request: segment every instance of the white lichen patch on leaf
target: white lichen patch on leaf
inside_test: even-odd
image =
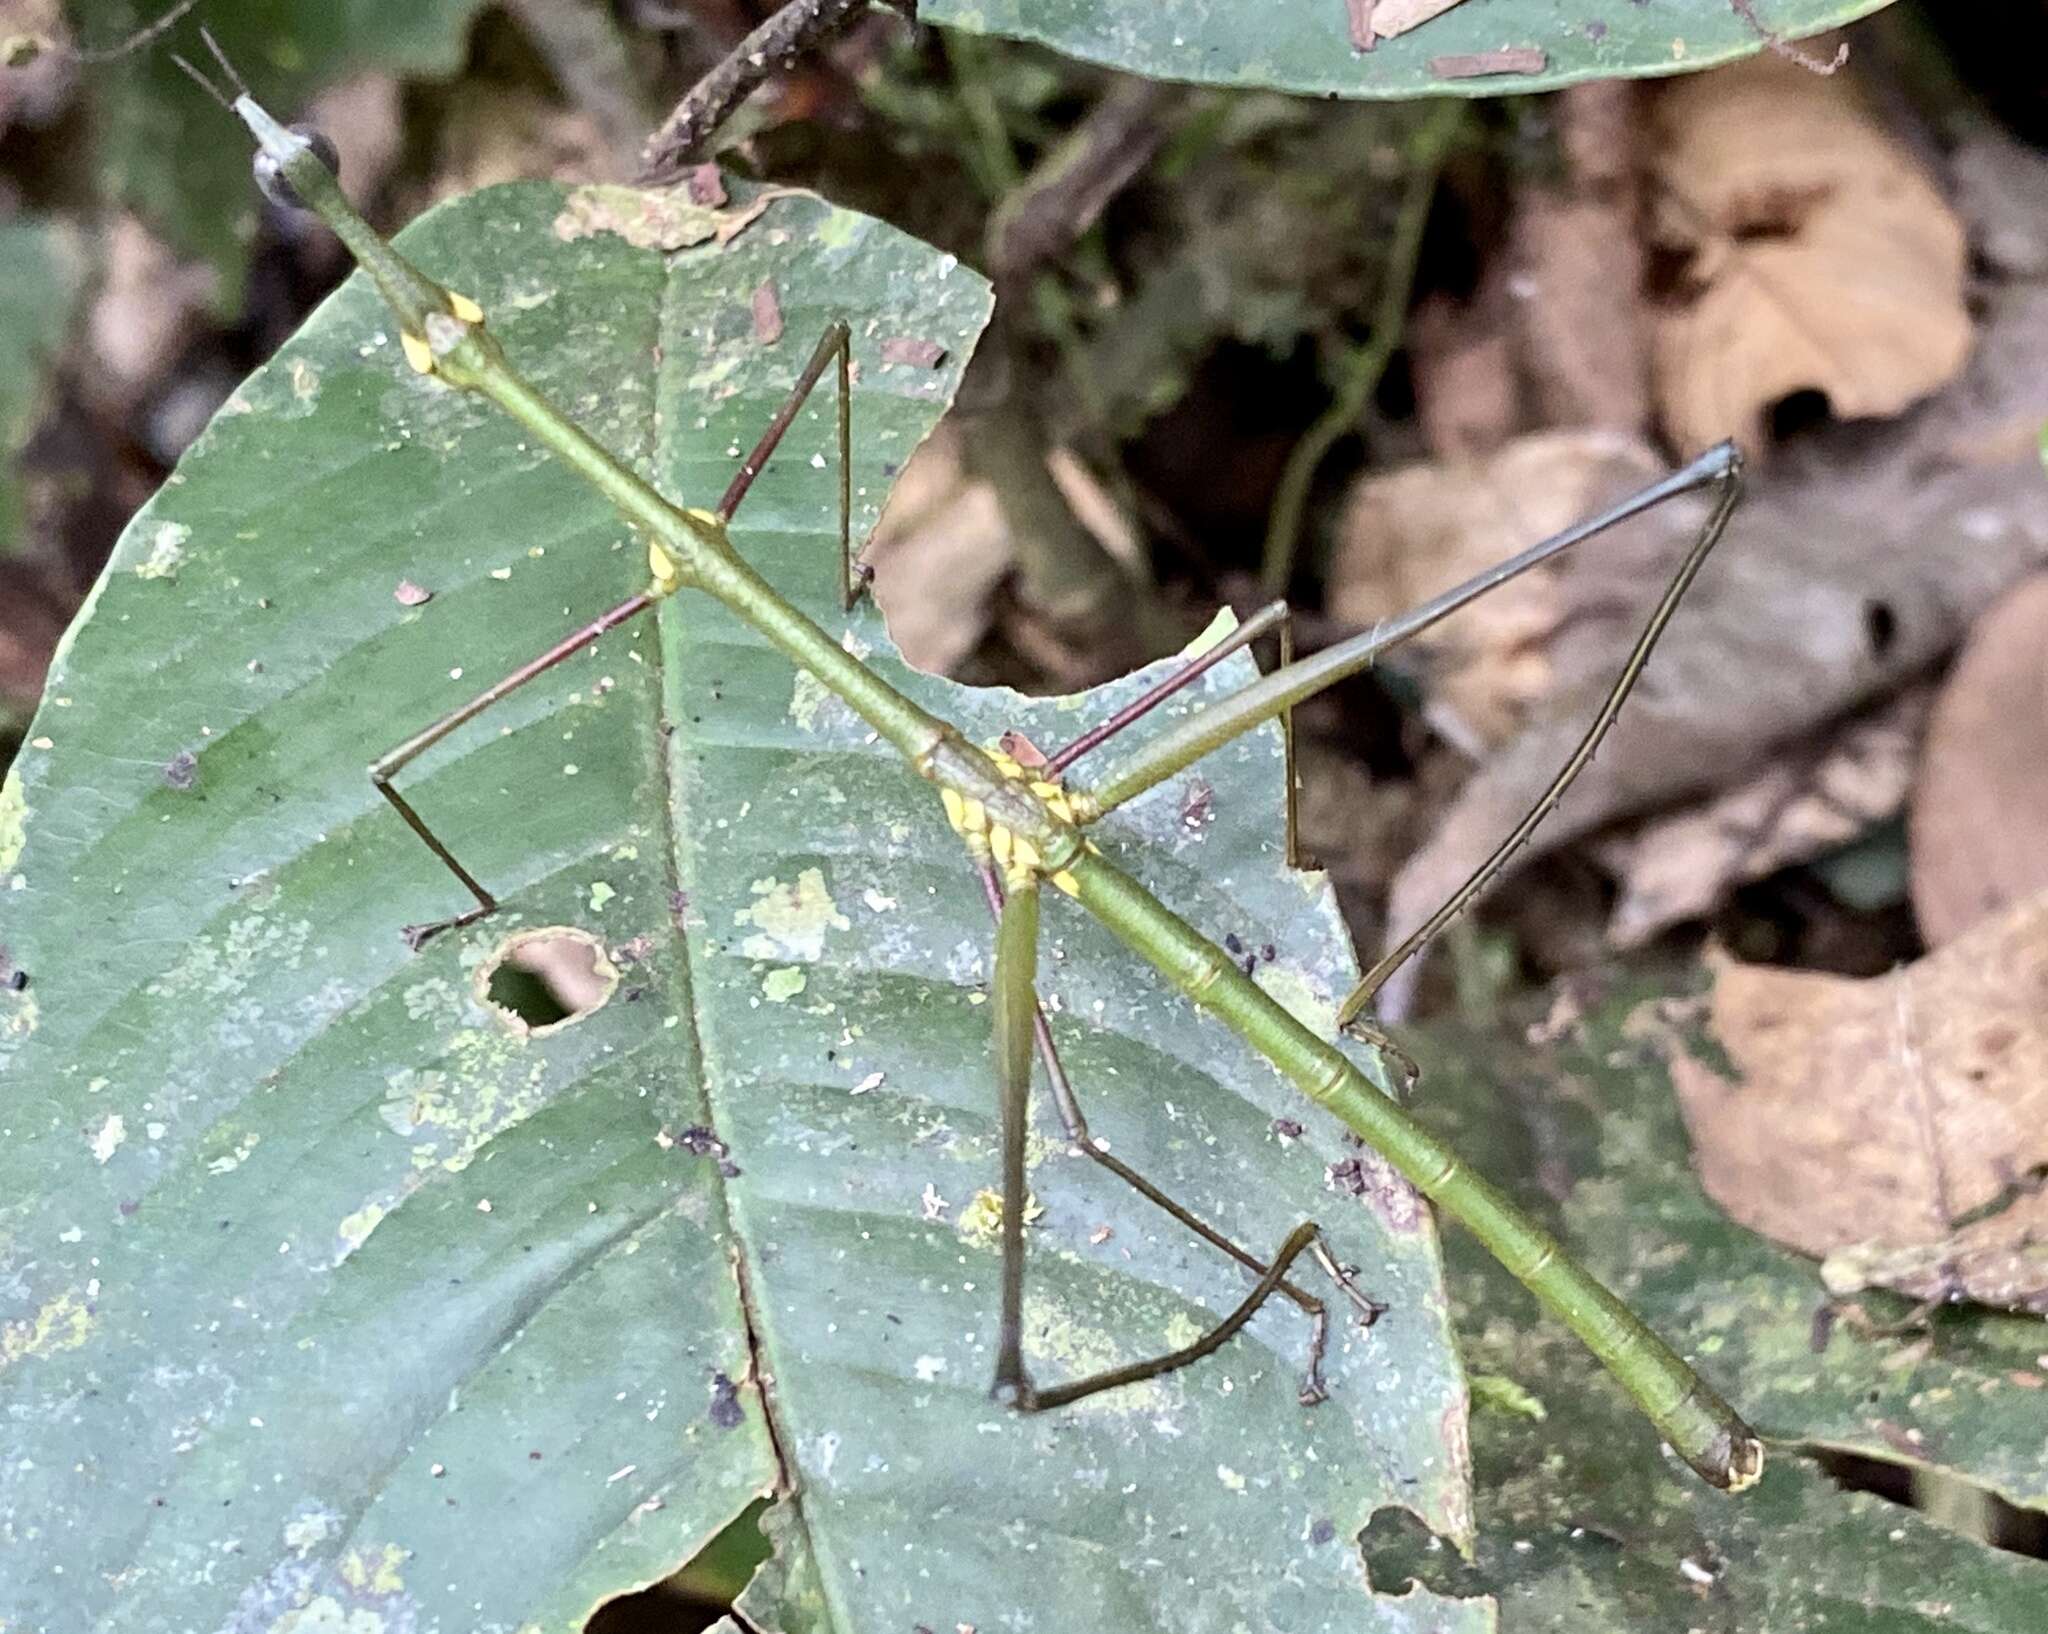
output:
[[[992,1189],[982,1189],[961,1210],[955,1225],[962,1237],[976,1246],[993,1251],[1000,1245],[1004,1210],[1001,1194]],[[1023,1221],[1027,1227],[1036,1223],[1046,1212],[1032,1194],[1027,1193]]]
[[[1077,1321],[1051,1297],[1027,1293],[1022,1310],[1026,1358],[1041,1385],[1069,1381],[1111,1369],[1137,1359],[1111,1332]],[[1181,1399],[1175,1374],[1089,1396],[1062,1409],[1066,1413],[1121,1418],[1162,1416]]]
[[[385,1544],[380,1546],[359,1546],[346,1552],[336,1564],[340,1579],[351,1588],[363,1593],[384,1596],[399,1594],[405,1587],[400,1569],[411,1553],[397,1544]]]
[[[824,683],[809,671],[799,670],[796,675],[788,711],[789,718],[804,732],[813,732],[817,730],[821,712],[834,696]]]
[[[107,1163],[126,1139],[127,1132],[124,1118],[119,1113],[108,1115],[97,1131],[90,1138],[90,1148],[95,1159],[101,1165]]]
[[[187,996],[225,997],[251,984],[259,974],[279,968],[297,969],[311,940],[312,926],[308,920],[277,921],[256,913],[234,920],[219,937],[203,937],[189,944],[173,966],[144,989],[151,997],[168,998]]]
[[[25,832],[28,810],[18,770],[11,768],[0,783],[0,875],[10,872],[18,861],[25,844]]]
[[[802,969],[791,965],[770,970],[763,978],[761,986],[764,998],[773,1003],[784,1003],[804,990],[807,985],[807,976]]]
[[[758,901],[734,913],[735,926],[754,925],[757,933],[746,938],[740,947],[744,957],[766,961],[785,960],[816,964],[822,957],[826,930],[847,930],[851,925],[828,892],[821,869],[803,869],[794,885],[768,878],[754,881],[751,888]]]
[[[361,1247],[389,1211],[382,1203],[371,1202],[343,1217],[337,1227],[337,1236],[342,1244],[342,1250],[336,1257],[336,1264]]]
[[[68,1291],[43,1304],[33,1315],[0,1325],[0,1371],[21,1359],[45,1357],[84,1345],[91,1329],[91,1314],[77,1293]]]
[[[147,580],[173,578],[185,557],[185,548],[191,537],[191,528],[179,523],[166,521],[158,524],[151,536],[151,547],[147,556],[134,570],[137,577]]]

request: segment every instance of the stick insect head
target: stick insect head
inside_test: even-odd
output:
[[[257,187],[271,203],[290,211],[309,211],[315,209],[293,185],[288,172],[311,155],[331,177],[339,177],[339,155],[334,143],[321,131],[306,125],[285,126],[273,118],[256,100],[210,31],[202,26],[199,33],[225,80],[225,88],[184,57],[173,53],[173,61],[213,99],[242,120],[258,144],[253,166]]]

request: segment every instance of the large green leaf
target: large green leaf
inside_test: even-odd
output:
[[[188,21],[165,43],[92,68],[86,82],[92,101],[93,155],[104,193],[136,213],[178,250],[210,262],[221,275],[216,301],[224,311],[238,308],[246,249],[256,229],[260,200],[251,186],[248,148],[220,110],[171,58],[175,48],[218,76]],[[199,15],[237,68],[288,118],[322,88],[367,71],[426,77],[448,76],[461,66],[468,30],[484,0],[325,0],[319,4],[278,5],[272,0],[208,0]],[[82,46],[99,48],[126,38],[167,11],[170,0],[72,0],[67,13]]]
[[[404,783],[508,911],[408,955],[399,926],[457,906],[449,880],[364,781],[371,756],[639,583],[645,566],[618,522],[505,420],[403,370],[390,321],[352,282],[227,407],[130,531],[62,656],[0,819],[7,938],[32,985],[0,999],[9,1102],[0,1135],[0,1372],[12,1442],[0,1469],[0,1616],[33,1626],[273,1628],[292,1605],[367,1629],[567,1628],[598,1599],[677,1564],[761,1490],[788,1483],[776,1580],[755,1590],[801,1627],[903,1633],[917,1625],[1195,1631],[1483,1628],[1484,1607],[1367,1595],[1353,1535],[1388,1503],[1465,1534],[1464,1408],[1428,1221],[1384,1171],[1351,1164],[1365,1197],[1325,1188],[1326,1167],[1357,1156],[1265,1066],[1167,992],[1062,898],[1048,907],[1044,987],[1099,1136],[1247,1243],[1268,1245],[1313,1213],[1390,1311],[1370,1333],[1339,1323],[1326,1406],[1296,1404],[1303,1321],[1276,1307],[1209,1365],[1052,1416],[1015,1418],[987,1400],[998,1263],[976,1194],[995,1180],[986,907],[928,788],[730,616],[689,597],[598,645],[411,769]],[[854,320],[859,524],[946,403],[989,303],[981,280],[882,225],[784,196],[729,245],[663,254],[555,231],[560,191],[521,185],[462,200],[412,229],[410,250],[482,303],[513,356],[604,440],[692,502],[714,498],[831,315]],[[1323,1021],[1354,970],[1327,885],[1279,866],[1278,742],[1266,733],[1156,795],[1103,832],[1103,845],[1199,922],[1239,938],[1273,991]],[[1039,1115],[1029,1346],[1047,1379],[1159,1349],[1242,1297],[1246,1279],[1071,1154]],[[871,609],[836,609],[829,399],[803,418],[739,518],[748,558],[889,677],[982,738],[1014,725],[1050,744],[1135,689],[1049,702],[960,688],[908,670]],[[476,1000],[472,978],[509,932],[558,922],[588,928],[623,973],[610,1002],[558,1032],[517,1033]],[[771,282],[788,332],[764,347],[751,302]],[[745,1265],[751,1343],[730,1264]]]
[[[24,506],[14,462],[42,411],[50,374],[62,346],[83,282],[83,259],[74,235],[61,223],[31,216],[0,223],[0,556],[20,545]]]
[[[1754,54],[1766,41],[1729,0],[1470,0],[1366,53],[1353,48],[1347,0],[1179,0],[923,0],[919,16],[941,25],[1039,42],[1074,56],[1150,77],[1356,98],[1400,98],[1440,94],[1490,95],[1543,90],[1592,79],[1662,75],[1704,68]],[[1882,8],[1890,0],[1755,0],[1754,14],[1781,38],[1796,39],[1844,25]],[[1534,47],[1545,55],[1537,72],[1445,78],[1436,59],[1496,52],[1504,47]]]
[[[1803,1444],[1848,1447],[1885,1461],[1919,1461],[1995,1488],[2016,1504],[2048,1508],[2040,1361],[2048,1335],[2039,1319],[1960,1309],[1944,1313],[1930,1334],[1870,1338],[1842,1322],[1820,1343],[1814,1317],[1825,1301],[1814,1262],[1772,1246],[1728,1221],[1699,1190],[1643,1002],[1659,990],[1639,984],[1609,995],[1561,1041],[1509,1052],[1494,1038],[1443,1036],[1431,1052],[1421,1108],[1438,1132],[1562,1227],[1568,1242],[1723,1386],[1776,1445],[1762,1485],[1738,1503],[1667,1476],[1609,1434],[1615,1392],[1484,1252],[1457,1236],[1447,1251],[1461,1338],[1480,1400],[1473,1427],[1481,1543],[1474,1567],[1448,1580],[1435,1551],[1393,1542],[1405,1528],[1391,1517],[1375,1526],[1375,1561],[1388,1583],[1411,1571],[1451,1591],[1469,1581],[1502,1598],[1507,1629],[1566,1628],[1600,1634],[1671,1628],[1743,1634],[1762,1629],[1850,1628],[1872,1634],[2009,1633],[2039,1625],[2044,1569],[1869,1494],[1844,1492],[1796,1450]]]

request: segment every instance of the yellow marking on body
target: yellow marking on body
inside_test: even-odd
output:
[[[448,290],[447,293],[453,315],[465,323],[480,326],[484,323],[484,315],[482,309],[470,298],[454,290]]]
[[[1013,834],[1008,828],[998,825],[991,830],[988,837],[991,850],[997,861],[1007,869],[1011,865]]]
[[[1079,897],[1078,881],[1070,871],[1061,870],[1051,875],[1051,881],[1055,887],[1071,897]]]
[[[985,804],[977,798],[963,796],[961,821],[965,832],[978,835],[987,835],[989,827]]]
[[[436,361],[432,348],[425,338],[402,330],[400,337],[403,353],[412,368],[423,376],[435,373]]]
[[[965,808],[961,796],[952,788],[941,788],[942,804],[949,823],[955,831],[964,835],[968,832],[965,822]]]
[[[1042,864],[1042,855],[1034,843],[1018,835],[1013,840],[1016,863],[1019,868],[1036,871]]]
[[[649,593],[658,597],[673,593],[681,584],[680,563],[661,543],[650,539],[647,548],[648,565],[653,581]]]

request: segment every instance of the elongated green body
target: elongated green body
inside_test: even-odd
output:
[[[1740,1489],[1761,1472],[1761,1444],[1740,1418],[1610,1292],[1575,1264],[1551,1237],[1406,1115],[1334,1045],[1317,1037],[1237,968],[1226,954],[1091,847],[1081,826],[1091,808],[1085,795],[1068,804],[1038,789],[868,669],[827,630],[788,602],[732,549],[719,517],[672,504],[533,390],[507,361],[473,304],[429,280],[356,217],[318,157],[244,97],[235,106],[302,198],[334,226],[393,306],[413,367],[490,399],[609,498],[648,544],[652,597],[695,588],[717,599],[848,705],[934,786],[960,832],[1060,888],[1384,1156],[1439,1207],[1473,1231],[1609,1368],[1678,1452],[1713,1485]],[[1311,692],[1334,664],[1326,654],[1305,677],[1261,683],[1261,699]],[[1124,796],[1158,779],[1156,755],[1141,778],[1110,778],[1105,786]],[[1006,928],[1019,939],[1026,916],[1021,910]],[[1016,1044],[1023,1034],[1014,1016],[1005,1034]]]

